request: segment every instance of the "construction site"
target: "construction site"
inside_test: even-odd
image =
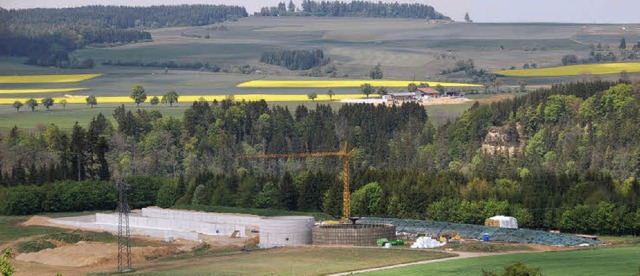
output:
[[[590,246],[603,245],[601,241],[587,237],[518,228],[516,218],[499,216],[486,219],[485,225],[474,225],[392,218],[352,217],[350,213],[349,159],[355,150],[348,151],[346,144],[340,152],[256,155],[240,156],[239,159],[297,158],[316,157],[341,157],[343,166],[343,212],[341,221],[317,221],[311,216],[262,216],[243,214],[220,213],[147,207],[139,210],[130,210],[127,198],[128,184],[122,182],[118,184],[119,200],[117,211],[57,218],[35,217],[25,222],[24,226],[39,225],[70,229],[77,231],[105,232],[117,234],[117,245],[82,241],[36,252],[19,254],[16,259],[30,269],[35,264],[53,267],[58,270],[65,267],[74,272],[83,270],[79,268],[94,267],[103,271],[113,271],[113,267],[117,262],[117,271],[122,273],[131,272],[140,263],[147,265],[157,259],[183,255],[187,252],[211,252],[217,250],[237,250],[241,252],[271,250],[278,248],[304,248],[300,250],[322,250],[319,248],[357,248],[396,247],[401,250],[414,249],[446,249],[448,243],[483,243],[528,244],[534,246],[543,246],[544,250],[577,246]],[[132,246],[136,240],[139,244],[141,239],[152,246],[141,248]],[[43,270],[34,269],[33,275],[40,275]]]

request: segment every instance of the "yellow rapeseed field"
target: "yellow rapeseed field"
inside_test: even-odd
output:
[[[263,99],[270,102],[277,101],[287,102],[288,101],[309,101],[307,95],[274,94],[273,94],[241,94],[233,96],[236,101],[246,100],[244,101],[257,101]],[[179,98],[179,102],[192,102],[203,98],[207,101],[213,101],[214,99],[220,101],[225,99],[226,95],[181,95]],[[124,96],[96,96],[97,104],[106,103],[133,103],[133,101],[130,97]],[[86,104],[86,96],[73,96],[69,97],[54,97],[54,102],[59,103],[62,99],[66,99],[67,103],[72,104]],[[333,100],[360,98],[364,98],[364,94],[339,94],[332,97]],[[12,104],[16,101],[26,102],[27,98],[0,98],[0,104]],[[329,100],[329,96],[325,94],[318,94],[316,100]],[[154,95],[148,95],[146,105],[153,96]],[[41,98],[36,98],[37,102],[41,101]],[[161,94],[157,96],[161,99]]]
[[[70,92],[86,90],[89,88],[46,88],[42,89],[38,88],[39,89],[0,89],[0,94],[18,94],[39,93],[51,93]]]
[[[513,77],[528,77],[575,76],[585,74],[603,75],[606,74],[619,74],[623,71],[630,73],[635,73],[640,72],[640,63],[616,63],[594,64],[587,64],[564,66],[548,68],[514,70],[495,71],[494,74]]]
[[[459,83],[448,83],[444,82],[400,80],[255,80],[242,83],[236,86],[242,88],[350,88],[354,87],[357,88],[366,83],[367,83],[375,87],[385,86],[383,87],[406,87],[411,83],[418,84],[422,82],[427,83],[432,87],[439,85],[447,87],[467,87],[480,86],[475,84]]]
[[[0,83],[6,84],[7,83],[68,83],[79,82],[97,77],[102,74],[68,74],[66,75],[34,75],[12,76],[0,76]]]

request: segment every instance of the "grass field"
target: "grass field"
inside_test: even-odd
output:
[[[367,83],[375,87],[407,87],[410,83],[418,84],[422,82],[427,83],[432,87],[439,85],[446,87],[478,87],[481,85],[474,84],[425,81],[397,80],[255,80],[239,84],[237,87],[242,88],[332,88],[347,87],[358,88],[362,85]]]
[[[42,93],[53,93],[72,92],[86,90],[89,88],[35,88],[33,89],[0,89],[0,94],[21,94]]]
[[[17,126],[22,129],[35,129],[40,125],[45,126],[50,124],[54,124],[62,129],[71,129],[76,121],[81,126],[86,127],[93,117],[101,113],[115,126],[115,121],[112,115],[115,108],[119,105],[114,104],[110,105],[98,105],[98,107],[90,108],[85,105],[68,106],[65,110],[60,105],[54,105],[50,111],[38,110],[31,112],[27,107],[23,107],[20,112],[16,112],[15,107],[12,111],[7,108],[0,109],[0,133]],[[182,118],[186,105],[176,106],[172,107],[155,107],[145,106],[140,108],[148,111],[157,110],[164,116],[172,116]],[[130,104],[125,107],[131,110],[136,110],[135,104]]]
[[[364,275],[482,275],[482,269],[493,271],[501,275],[504,265],[520,261],[529,267],[538,267],[542,269],[542,274],[548,276],[557,275],[561,276],[570,275],[637,275],[640,264],[640,245],[625,247],[594,248],[566,251],[535,253],[528,253],[483,257],[452,261],[448,261],[432,264],[411,266],[397,269],[368,273]]]
[[[62,230],[54,228],[41,226],[37,226],[25,227],[18,225],[22,222],[26,221],[30,216],[0,216],[0,246],[6,243],[23,237],[27,237],[36,235],[56,233],[62,232]]]
[[[616,63],[594,64],[586,64],[566,66],[533,69],[511,70],[496,71],[492,73],[504,76],[515,77],[535,77],[558,76],[576,76],[586,74],[600,75],[615,74],[619,74],[624,71],[628,73],[636,73],[640,72],[640,63],[636,62],[637,63]]]
[[[428,251],[401,250],[376,248],[283,248],[279,249],[262,250],[240,255],[208,258],[202,258],[200,262],[179,267],[172,266],[163,270],[163,263],[156,263],[148,268],[142,267],[137,268],[140,273],[150,273],[154,275],[210,275],[213,271],[217,275],[323,275],[354,270],[434,259],[446,258],[455,255],[447,253]]]
[[[41,75],[7,76],[0,76],[0,84],[15,83],[29,84],[34,83],[72,83],[79,82],[94,78],[100,76],[100,74],[68,74],[66,75]]]
[[[32,216],[0,216],[0,246],[8,242],[16,240],[20,238],[28,237],[45,234],[55,234],[64,232],[65,230],[57,228],[41,226],[30,226],[26,227],[19,224],[27,220]],[[49,213],[41,214],[42,215],[54,218],[63,217],[85,215],[93,214],[97,212],[69,212]]]

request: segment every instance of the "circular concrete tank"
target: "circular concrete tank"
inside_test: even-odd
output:
[[[335,225],[320,225],[313,228],[312,236],[314,245],[341,245],[364,246],[376,246],[377,239],[386,238],[389,240],[396,240],[396,235],[395,234],[396,230],[395,226],[390,224],[337,224]]]
[[[295,246],[310,245],[312,240],[311,234],[313,226],[315,223],[314,218],[310,216],[284,216],[280,217],[269,217],[261,219],[260,224],[259,244],[260,248],[269,248],[279,246]]]

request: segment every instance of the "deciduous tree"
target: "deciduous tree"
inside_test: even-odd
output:
[[[327,94],[330,98],[331,101],[332,99],[332,98],[335,94],[335,92],[331,89],[329,89],[327,93]]]
[[[383,72],[381,68],[381,66],[379,63],[370,71],[369,75],[371,79],[382,79],[383,77]]]
[[[169,91],[162,96],[161,102],[164,104],[169,103],[171,107],[173,104],[178,102],[179,95],[174,91],[172,90],[170,91]]]
[[[18,113],[19,111],[19,110],[24,104],[20,101],[16,101],[13,103],[13,107],[17,109]]]
[[[51,97],[46,97],[41,100],[42,105],[45,106],[45,107],[48,111],[49,109],[54,103],[54,99]]]
[[[520,90],[520,92],[524,92],[526,91],[526,87],[528,83],[526,79],[521,79],[516,82],[518,83]]]
[[[4,276],[11,276],[15,272],[15,268],[10,264],[8,260],[13,256],[11,247],[4,250],[0,256],[0,274]]]
[[[31,107],[32,113],[38,105],[38,102],[34,99],[32,98],[26,101],[27,106]]]
[[[373,93],[374,89],[369,83],[364,83],[366,84],[362,84],[360,88],[361,92],[366,95],[367,99],[369,96],[369,95]]]
[[[388,92],[387,88],[382,86],[380,87],[378,87],[377,91],[377,95],[378,94],[381,96],[386,95]]]
[[[317,97],[317,93],[313,92],[312,92],[308,94],[307,93],[307,97],[311,100],[314,101]]]
[[[414,83],[409,83],[408,86],[408,91],[411,92],[416,92],[418,88],[418,86]]]
[[[97,106],[97,100],[95,96],[91,95],[86,98],[86,100],[87,104],[91,106],[92,109],[96,104]]]
[[[132,88],[130,96],[131,100],[132,98],[138,107],[139,107],[139,104],[145,102],[147,97],[145,90],[141,85],[134,85]]]

